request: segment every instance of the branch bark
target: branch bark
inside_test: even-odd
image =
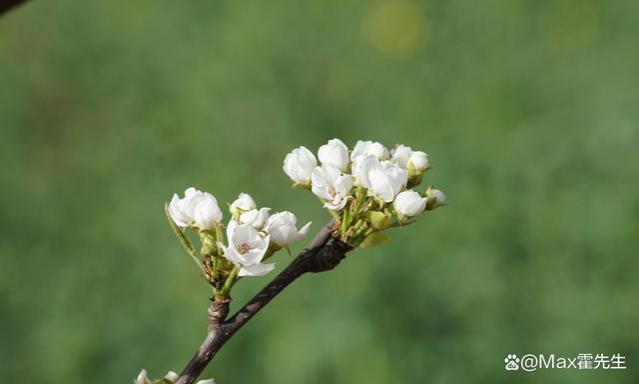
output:
[[[1,16],[8,11],[13,8],[29,0],[0,0],[0,16]]]
[[[332,237],[334,222],[332,221],[323,228],[300,254],[278,275],[234,315],[225,321],[228,311],[229,301],[223,302],[212,299],[209,311],[209,324],[207,336],[196,353],[180,375],[175,384],[190,384],[194,382],[217,353],[230,338],[256,314],[274,298],[299,277],[308,272],[316,273],[330,270],[336,267],[351,249],[346,243]]]

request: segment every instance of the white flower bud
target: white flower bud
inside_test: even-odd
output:
[[[288,154],[287,154],[284,160],[283,170],[291,179],[294,183],[306,186],[310,184],[311,177],[313,170],[317,165],[317,161],[313,153],[305,147],[301,146]]]
[[[240,215],[239,220],[241,224],[247,224],[259,230],[265,225],[268,218],[269,218],[269,214],[270,208],[262,208],[258,210],[256,209],[244,212]]]
[[[187,213],[183,211],[182,199],[179,198],[178,194],[174,194],[171,201],[168,206],[168,211],[170,215],[172,220],[174,221],[176,225],[183,228],[189,225],[193,220]]]
[[[342,171],[346,171],[350,161],[348,150],[348,147],[340,140],[335,138],[328,141],[327,144],[321,146],[318,151],[318,155],[319,161],[323,164],[329,164],[337,167]]]
[[[426,192],[426,196],[428,200],[427,205],[427,210],[431,210],[441,206],[445,205],[447,199],[445,195],[442,191],[429,187]]]
[[[172,371],[169,371],[164,377],[164,379],[169,381],[172,382],[176,381],[177,380],[179,376],[176,372]]]
[[[307,234],[311,223],[309,222],[298,231],[296,226],[297,222],[297,218],[293,213],[285,211],[283,212],[277,213],[270,216],[264,228],[267,233],[270,234],[272,242],[281,247],[286,246],[300,239]]]
[[[351,154],[351,160],[355,162],[358,158],[362,158],[371,155],[375,156],[379,160],[385,160],[389,158],[389,153],[388,149],[381,144],[377,142],[367,141],[363,141],[359,140],[356,144]]]
[[[352,166],[352,170],[353,174],[356,178],[358,184],[366,188],[370,188],[370,184],[369,175],[370,171],[375,167],[379,166],[379,161],[374,155],[369,155],[364,157],[359,157],[353,162]]]
[[[427,199],[422,197],[420,194],[412,190],[408,190],[402,192],[397,195],[394,201],[394,205],[395,209],[400,215],[408,217],[412,217],[420,215],[425,210],[427,203]]]
[[[185,197],[181,199],[175,193],[172,199],[168,206],[168,211],[172,219],[176,224],[178,226],[183,228],[194,224],[195,220],[195,211],[197,206],[202,202],[206,200],[212,200],[217,205],[216,199],[209,193],[203,192],[191,187],[185,190]],[[221,221],[221,211],[220,214],[218,222]],[[216,219],[218,214],[214,214]]]
[[[194,209],[194,216],[195,224],[201,229],[209,230],[214,229],[216,225],[222,221],[223,215],[214,196],[209,193],[204,193],[204,196]]]
[[[197,384],[215,384],[215,381],[212,379],[208,379],[206,380],[201,380],[196,383]]]
[[[135,384],[148,384],[149,382],[147,375],[147,371],[144,369],[142,369],[136,379]]]
[[[377,142],[373,142],[368,149],[368,153],[371,154],[375,156],[380,160],[385,160],[389,158],[389,153],[388,149],[381,144]]]
[[[401,167],[407,169],[408,165],[408,161],[413,153],[413,151],[410,147],[399,144],[391,153],[391,159]]]
[[[407,171],[392,163],[387,163],[379,167],[375,167],[370,171],[369,176],[371,184],[371,189],[374,194],[386,202],[391,202],[406,185],[408,176]]]
[[[245,193],[240,193],[237,199],[231,203],[230,208],[230,212],[235,215],[236,214],[240,214],[244,212],[256,209],[256,205],[252,197]]]
[[[423,173],[429,166],[428,156],[425,152],[419,151],[414,151],[410,157],[407,163],[408,169],[417,173]]]

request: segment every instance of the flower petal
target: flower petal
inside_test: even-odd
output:
[[[273,270],[275,267],[275,263],[267,263],[265,264],[257,264],[242,266],[239,272],[239,276],[262,276]]]

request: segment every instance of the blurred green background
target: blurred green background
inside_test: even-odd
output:
[[[637,47],[639,3],[635,1],[329,1],[134,1],[33,1],[0,18],[0,381],[18,383],[129,383],[144,366],[154,376],[183,368],[204,335],[209,290],[179,246],[163,217],[162,204],[190,185],[213,192],[222,203],[232,201],[239,192],[253,193],[259,205],[292,211],[318,229],[329,217],[310,193],[292,189],[280,166],[286,153],[301,144],[314,149],[335,136],[354,146],[356,139],[374,139],[389,145],[400,142],[428,152],[434,168],[424,180],[445,190],[451,204],[396,233],[386,246],[352,253],[335,272],[303,277],[254,319],[222,351],[206,372],[220,383],[638,383],[639,213],[639,51]],[[575,354],[583,352],[627,355],[627,371],[550,370],[528,374],[505,372],[503,360],[507,353]],[[273,276],[243,280],[234,291],[236,309]],[[281,254],[279,268],[289,259]]]

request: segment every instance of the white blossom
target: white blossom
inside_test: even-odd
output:
[[[164,377],[164,379],[169,381],[172,382],[176,381],[179,377],[179,376],[176,372],[172,371],[169,371]]]
[[[423,197],[418,193],[412,190],[408,190],[399,193],[395,198],[394,203],[395,210],[402,215],[408,217],[412,217],[420,215],[426,209],[427,199]]]
[[[240,215],[239,220],[241,224],[247,224],[257,229],[262,229],[266,222],[269,217],[270,208],[260,208],[259,210],[255,209],[248,211],[244,212]]]
[[[316,167],[312,175],[312,192],[317,196],[325,201],[325,207],[332,210],[339,210],[343,208],[350,197],[350,192],[353,186],[353,177],[349,174],[344,174],[336,166],[328,164],[324,164],[320,167]]]
[[[384,161],[380,162],[375,156],[370,155],[353,164],[355,175],[360,185],[368,189],[376,196],[387,202],[391,202],[395,197],[406,185],[408,177],[408,172],[393,161]]]
[[[178,194],[174,194],[172,199],[168,206],[168,211],[172,219],[176,225],[183,228],[192,225],[196,222],[196,210],[201,221],[197,225],[206,229],[211,222],[220,222],[222,219],[222,214],[217,204],[217,201],[213,195],[207,192],[203,192],[191,187],[184,192],[184,198],[179,198]],[[201,203],[205,204],[198,208]]]
[[[271,237],[272,242],[281,247],[286,246],[300,239],[306,235],[312,222],[307,223],[299,231],[296,226],[297,222],[297,218],[293,213],[286,211],[283,212],[277,213],[270,216],[264,229]]]
[[[309,185],[313,170],[317,165],[317,161],[313,153],[304,146],[300,146],[285,156],[283,170],[293,181],[295,183],[301,185]]]
[[[249,194],[245,193],[240,193],[237,199],[231,203],[230,208],[231,214],[236,214],[236,213],[240,214],[243,212],[252,210],[256,209],[256,205],[253,199]]]
[[[370,184],[369,175],[371,169],[379,165],[379,161],[374,155],[369,155],[364,157],[360,157],[355,160],[352,165],[352,170],[358,184],[366,188],[370,188]]]
[[[228,225],[227,230],[228,247],[219,242],[217,246],[224,251],[224,256],[235,265],[240,267],[239,276],[262,276],[274,269],[275,264],[263,264],[261,262],[265,255],[269,245],[270,236],[264,236],[251,226],[247,224],[239,224],[235,220],[231,220]]]
[[[318,151],[318,155],[319,161],[323,164],[329,164],[337,167],[342,171],[346,171],[350,162],[348,147],[340,140],[335,138],[328,141],[327,144],[321,146]]]
[[[386,202],[391,202],[400,191],[406,186],[408,177],[408,172],[392,162],[388,161],[379,163],[379,166],[376,166],[371,169],[368,175],[372,193]]]
[[[401,167],[405,169],[408,169],[411,175],[423,173],[429,166],[428,155],[422,151],[413,151],[409,146],[399,145],[391,152],[391,159]]]
[[[389,153],[388,149],[381,144],[377,142],[367,141],[363,141],[359,140],[356,144],[351,154],[351,160],[354,161],[372,154],[374,156],[379,160],[385,160],[389,158]]]

